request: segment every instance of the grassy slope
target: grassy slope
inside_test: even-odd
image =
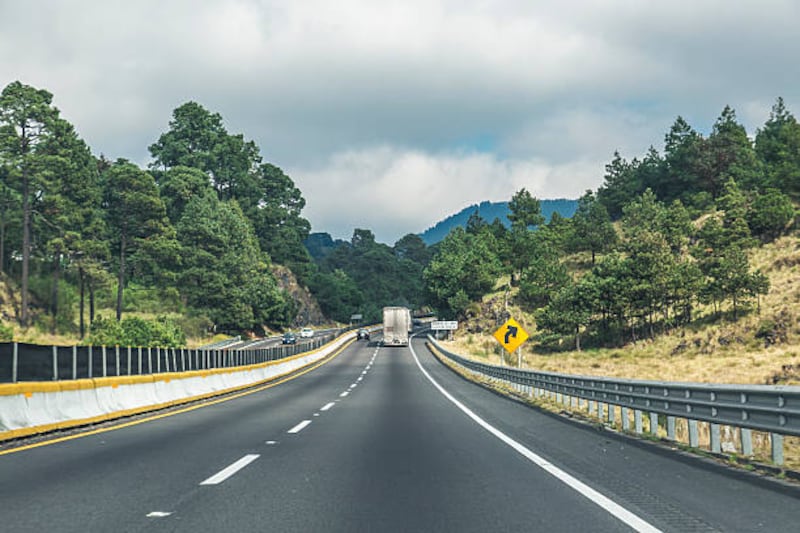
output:
[[[575,374],[663,380],[762,384],[771,383],[777,378],[782,384],[800,384],[800,267],[800,244],[794,235],[754,250],[751,257],[752,266],[763,270],[770,277],[771,287],[769,294],[762,298],[760,313],[755,311],[735,322],[724,320],[709,324],[693,325],[650,340],[643,341],[620,348],[562,352],[544,355],[534,353],[530,341],[523,349],[523,366],[535,369]],[[457,334],[452,346],[457,351],[497,363],[501,361],[501,350],[491,335],[493,327],[490,323],[479,324],[481,318],[474,318]],[[787,341],[765,347],[764,340],[754,337],[760,322],[778,316],[788,324]],[[536,332],[534,318],[511,305],[509,311],[532,334]],[[502,306],[503,293],[496,293],[485,298],[484,308]],[[711,311],[700,309],[700,313]]]

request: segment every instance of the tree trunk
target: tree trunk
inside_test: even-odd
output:
[[[5,205],[0,215],[0,273],[5,272],[5,253],[6,217],[6,213],[7,205]]]
[[[52,316],[51,329],[51,333],[55,335],[56,331],[58,310],[58,294],[60,275],[60,252],[56,251],[54,258],[53,281],[51,300],[51,310]]]
[[[78,273],[79,271],[79,288],[80,292],[79,309],[79,324],[80,338],[84,340],[85,334],[85,320],[84,316],[85,310],[85,279],[84,272],[82,266],[79,266]]]
[[[91,279],[89,282],[89,295],[90,299],[89,312],[89,324],[91,328],[95,319],[95,299],[94,284]]]
[[[577,351],[581,351],[580,332],[580,326],[576,326],[575,342]]]
[[[121,237],[120,250],[120,260],[117,295],[116,312],[116,317],[117,321],[121,320],[122,307],[123,289],[125,278],[125,266],[126,244],[126,239],[124,233]]]
[[[29,279],[29,270],[31,239],[30,230],[31,219],[30,192],[30,186],[27,171],[23,163],[22,177],[23,187],[22,201],[23,215],[23,252],[21,288],[22,293],[21,298],[21,310],[20,323],[22,327],[27,327],[29,320],[29,297],[28,293]]]

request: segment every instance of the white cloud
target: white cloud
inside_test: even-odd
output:
[[[191,99],[224,116],[228,129],[257,141],[266,159],[288,170],[308,199],[307,212],[317,230],[339,233],[375,223],[376,233],[391,236],[419,230],[456,209],[487,199],[506,199],[522,185],[541,197],[574,196],[602,182],[603,166],[617,148],[628,158],[641,155],[651,143],[660,150],[664,134],[679,113],[701,132],[708,132],[725,104],[733,106],[751,135],[762,125],[776,96],[783,96],[790,110],[800,114],[800,70],[792,68],[800,51],[800,37],[794,26],[800,18],[800,3],[789,0],[746,2],[679,0],[667,2],[525,0],[489,1],[421,0],[388,1],[366,0],[138,0],[50,2],[0,0],[0,86],[17,79],[52,91],[57,105],[97,153],[147,163],[147,147],[166,129],[172,109]],[[391,181],[399,175],[413,192],[398,202]],[[367,199],[361,191],[380,191]]]
[[[338,238],[349,239],[354,228],[371,228],[379,240],[391,244],[407,233],[420,232],[450,214],[481,200],[506,201],[523,186],[535,196],[545,198],[565,196],[576,197],[595,184],[598,168],[602,171],[601,163],[575,162],[554,167],[541,160],[500,160],[492,154],[459,152],[438,154],[427,153],[417,150],[382,146],[335,154],[321,169],[290,168],[290,172],[306,196],[307,202],[306,214],[312,222],[314,231],[326,231]]]

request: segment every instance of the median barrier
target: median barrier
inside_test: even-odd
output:
[[[355,338],[354,332],[348,332],[318,348],[282,359],[226,368],[219,368],[141,375],[104,377],[59,381],[0,383],[0,440],[12,439],[49,431],[80,426],[169,407],[233,392],[271,381],[316,363]]]

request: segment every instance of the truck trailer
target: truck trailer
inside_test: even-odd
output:
[[[408,346],[409,342],[409,334],[412,329],[412,322],[410,310],[404,307],[385,307],[383,310],[383,346]]]

